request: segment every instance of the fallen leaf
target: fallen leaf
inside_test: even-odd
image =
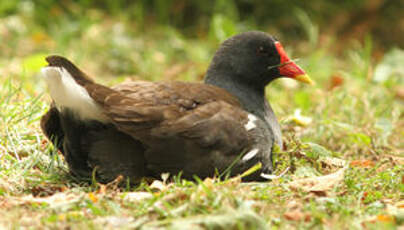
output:
[[[162,191],[166,190],[167,187],[162,181],[158,180],[154,180],[150,186],[149,187],[150,189],[158,191]]]
[[[144,200],[153,198],[153,195],[151,193],[147,192],[127,192],[129,193],[125,193],[123,199],[124,201],[133,202],[137,202],[142,201]]]
[[[369,193],[365,191],[364,193],[363,191],[363,194],[361,198],[361,201],[363,201],[367,198],[368,194]]]
[[[297,210],[293,210],[293,211],[286,212],[282,215],[288,220],[297,221],[299,221],[303,219],[304,215],[301,211]]]
[[[394,223],[396,221],[394,217],[394,216],[389,215],[385,214],[379,214],[381,215],[373,216],[372,216],[363,221],[361,225],[362,225],[363,228],[367,229],[370,227],[368,226],[374,225],[374,224],[379,222],[380,223]]]
[[[47,139],[42,139],[40,145],[40,150],[44,151],[47,147],[49,143]]]
[[[162,173],[161,176],[162,179],[164,184],[166,184],[167,180],[169,179],[170,173]]]
[[[7,181],[0,177],[0,190],[6,190],[10,188],[13,188],[13,186]]]
[[[67,189],[65,186],[61,185],[57,185],[51,184],[41,183],[31,188],[31,194],[36,197],[46,197],[54,194],[58,192],[63,192]]]
[[[89,195],[88,196],[90,200],[94,203],[96,203],[98,201],[98,197],[92,192],[91,192],[87,194]]]
[[[298,209],[302,207],[302,204],[301,203],[294,200],[293,200],[289,202],[288,203],[286,206],[286,208],[290,209],[288,210],[294,209]]]
[[[9,155],[19,160],[23,158],[25,158],[29,156],[29,153],[26,151],[24,150],[20,150],[22,151],[12,152],[8,152]]]
[[[318,197],[326,197],[327,196],[327,192],[326,191],[322,191],[314,190],[309,192],[311,192],[311,194],[313,194]]]
[[[403,208],[404,210],[404,200],[402,201],[400,201],[397,205],[398,208]],[[403,177],[404,179],[404,176]]]
[[[320,158],[320,162],[321,162],[324,168],[326,166],[331,167],[342,167],[346,166],[346,162],[347,163],[345,160],[333,157],[323,157],[325,158]]]
[[[114,180],[104,185],[107,187],[104,189],[110,188],[108,189],[117,190],[120,184],[124,181],[125,177],[122,175],[118,175]]]
[[[323,195],[327,195],[323,193],[326,192],[332,189],[339,183],[344,179],[344,173],[346,169],[346,167],[345,167],[333,173],[323,176],[312,177],[301,179],[296,180],[291,182],[288,184],[290,188],[295,189],[301,189],[304,191],[309,192],[313,192],[316,194]]]
[[[291,211],[286,212],[282,215],[288,220],[295,221],[303,221],[307,222],[311,220],[311,217],[309,213],[303,213],[302,211],[298,210],[293,210]]]
[[[29,195],[21,197],[19,197],[15,200],[18,205],[31,204],[36,203],[40,204],[43,203],[48,204],[51,208],[55,208],[68,205],[77,202],[83,197],[82,194],[75,194],[71,193],[65,194],[67,193],[59,192],[61,193],[56,193],[50,196],[44,197],[34,197],[33,195]]]
[[[404,86],[397,86],[395,89],[395,94],[396,98],[403,100],[404,100]]]
[[[393,216],[389,215],[379,214],[381,215],[378,215],[376,219],[378,220],[376,221],[385,222],[394,222],[394,220],[395,220]]]
[[[335,74],[331,76],[329,82],[329,86],[328,90],[331,90],[344,84],[344,79],[341,75],[337,74]]]
[[[375,163],[371,160],[355,160],[350,162],[350,166],[353,167],[367,168],[374,167],[375,165]]]
[[[204,179],[203,184],[209,189],[213,189],[214,187],[214,179],[207,177],[208,178]]]

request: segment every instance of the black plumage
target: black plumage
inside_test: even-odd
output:
[[[247,32],[235,36],[224,42],[216,53],[207,72],[205,83],[165,82],[152,82],[138,81],[119,84],[112,89],[96,83],[69,61],[61,56],[51,56],[47,58],[49,65],[44,72],[48,80],[52,97],[54,101],[49,112],[42,117],[41,126],[45,134],[64,155],[72,173],[89,178],[94,168],[99,179],[104,182],[110,181],[120,174],[135,182],[145,176],[157,177],[168,171],[171,175],[181,173],[183,178],[192,179],[194,175],[203,178],[227,171],[231,176],[238,175],[259,162],[264,167],[244,179],[260,181],[265,179],[272,171],[271,151],[274,143],[282,144],[280,128],[275,116],[264,95],[265,86],[274,79],[284,76],[307,82],[311,81],[296,64],[290,61],[277,41],[267,34],[260,32]],[[70,96],[77,98],[77,103],[72,103],[65,98]],[[79,103],[86,103],[91,111],[87,111]]]

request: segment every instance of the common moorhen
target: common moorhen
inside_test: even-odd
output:
[[[168,171],[171,175],[181,173],[182,178],[191,179],[195,175],[201,178],[209,177],[226,173],[231,176],[238,175],[261,161],[262,168],[243,179],[247,181],[264,181],[272,171],[272,163],[271,154],[274,144],[282,145],[280,128],[271,106],[265,98],[265,86],[273,80],[282,77],[288,77],[307,83],[313,83],[301,68],[288,58],[280,42],[266,33],[254,31],[236,35],[223,42],[213,58],[206,75],[204,83],[168,82],[154,82],[138,81],[123,83],[111,88],[96,83],[67,59],[59,56],[50,56],[46,58],[49,65],[41,70],[47,82],[53,102],[49,111],[42,117],[41,124],[43,132],[64,155],[72,173],[89,178],[94,171],[101,182],[111,181],[120,174],[135,182],[144,177],[158,177]]]

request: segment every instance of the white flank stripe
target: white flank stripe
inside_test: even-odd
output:
[[[253,158],[259,151],[260,150],[256,148],[250,151],[246,154],[243,156],[242,161],[247,161]]]
[[[249,118],[247,125],[246,123],[245,128],[248,132],[249,131],[254,128],[256,127],[255,122],[257,119],[254,115],[250,114],[248,116],[248,120]]]

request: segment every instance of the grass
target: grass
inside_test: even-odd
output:
[[[193,182],[182,180],[145,182],[137,187],[117,187],[115,183],[104,185],[95,182],[86,184],[69,175],[67,167],[61,155],[57,154],[41,133],[39,126],[40,117],[51,103],[44,84],[37,71],[44,63],[43,57],[52,53],[59,53],[71,59],[102,83],[110,85],[129,79],[197,81],[202,78],[219,40],[203,34],[196,38],[183,37],[178,30],[153,24],[151,29],[142,32],[123,18],[111,18],[98,11],[93,11],[79,20],[61,17],[55,25],[46,28],[36,25],[28,16],[18,15],[0,18],[0,67],[0,227],[8,229],[31,228],[108,229],[112,228],[173,229],[323,229],[395,229],[404,225],[404,184],[403,100],[398,88],[404,84],[399,74],[393,74],[383,81],[372,81],[376,66],[372,56],[372,44],[370,38],[363,44],[353,42],[342,54],[332,54],[332,42],[319,44],[316,39],[285,45],[289,53],[301,57],[300,63],[318,84],[313,87],[298,85],[293,81],[279,80],[267,88],[268,98],[280,120],[287,149],[276,152],[277,175],[286,171],[284,176],[267,183],[243,183],[237,178],[220,181],[215,179]],[[308,25],[308,33],[319,33]],[[308,34],[312,39],[318,36]],[[344,172],[341,178],[338,172]],[[311,178],[314,182],[307,184]]]

